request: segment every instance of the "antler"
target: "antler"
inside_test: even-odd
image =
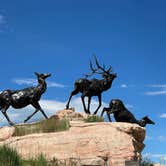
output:
[[[98,68],[99,69],[100,69],[105,73],[110,74],[111,71],[112,73],[112,66],[110,66],[108,70],[105,70],[105,65],[103,63],[103,67],[100,66],[98,61],[96,57],[97,56],[94,56],[96,64]],[[104,74],[102,73],[97,73],[100,74]]]
[[[91,73],[87,74],[84,75],[87,77],[91,76],[95,73],[97,73],[95,72],[99,69],[95,69],[93,68],[91,60],[90,61],[90,69],[93,71]]]
[[[110,66],[108,70],[105,69],[105,65],[103,63],[103,67],[99,65],[99,63],[95,55],[94,56],[94,57],[97,68],[94,68],[90,59],[90,66],[91,72],[89,74],[85,74],[86,77],[92,76],[94,73],[100,74],[107,73],[105,74],[110,74],[111,71],[112,73],[112,67]],[[102,70],[102,72],[97,72],[98,70]]]

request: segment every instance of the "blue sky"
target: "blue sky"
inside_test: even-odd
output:
[[[138,119],[148,114],[156,123],[156,126],[147,126],[147,137],[145,141],[146,146],[143,152],[155,161],[162,157],[166,157],[166,132],[165,128],[166,118],[165,100],[166,90],[165,64],[166,60],[166,30],[166,2],[161,0],[157,1],[153,0],[139,1],[125,0],[105,0],[101,1],[97,0],[83,0],[63,0],[59,1],[55,0],[31,0],[27,1],[23,0],[16,0],[12,2],[8,0],[0,0],[0,57],[1,61],[0,80],[0,91],[7,89],[19,89],[33,85],[35,77],[34,71],[41,72],[51,72],[53,76],[48,79],[49,83],[48,91],[44,94],[41,102],[47,114],[52,115],[57,109],[63,109],[70,93],[73,88],[74,81],[89,72],[89,59],[93,59],[93,54],[96,54],[100,62],[108,66],[112,64],[113,70],[119,75],[114,81],[111,89],[103,94],[103,105],[108,105],[109,101],[114,98],[121,98]],[[11,116],[13,121],[24,120],[24,116],[29,114],[28,109],[25,109],[25,113],[23,111],[9,110]],[[71,105],[82,111],[82,106],[80,109],[80,101],[79,96],[73,98]],[[1,114],[1,120],[3,124],[8,124]],[[94,98],[93,105],[96,106],[96,98]],[[41,115],[37,113],[36,118]]]

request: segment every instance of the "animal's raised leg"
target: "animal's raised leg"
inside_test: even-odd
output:
[[[38,110],[40,110],[43,115],[47,120],[48,118],[44,111],[41,107],[39,103],[37,102],[33,103],[35,104],[31,104]]]
[[[97,114],[98,111],[101,106],[102,102],[101,101],[101,95],[102,94],[98,95],[99,105],[94,113],[94,115]]]
[[[46,114],[45,114],[40,105],[38,102],[34,102],[36,103],[32,103],[32,105],[35,109],[36,108],[35,112],[33,112],[29,117],[28,116],[26,120],[23,121],[26,122],[30,119],[31,119],[33,115],[34,115],[40,110],[43,115],[47,120],[48,118]]]
[[[110,115],[111,111],[110,112],[110,108],[108,108],[104,107],[101,114],[101,116],[102,118],[105,111],[107,114],[107,115],[109,122],[112,122]]]
[[[85,113],[89,114],[86,108],[85,102],[84,98],[85,100],[85,95],[83,94],[82,93],[81,97],[83,105],[83,106]]]
[[[88,106],[87,113],[90,114],[91,114],[90,111],[90,109],[91,97],[88,97]]]
[[[28,118],[24,120],[24,124],[25,123],[30,119],[31,119],[32,116],[36,114],[39,110],[37,108],[31,115],[27,117]]]
[[[9,118],[6,112],[8,110],[3,108],[2,111],[3,114],[6,118],[8,122],[12,127],[14,124]]]
[[[75,90],[71,92],[69,99],[66,105],[66,109],[69,109],[69,106],[72,96],[76,95],[76,94],[80,92],[76,89]]]

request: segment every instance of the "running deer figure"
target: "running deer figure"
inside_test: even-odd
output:
[[[74,90],[71,93],[68,102],[67,101],[66,109],[69,109],[69,104],[71,100],[72,96],[73,96],[79,93],[79,92],[82,93],[81,97],[85,113],[90,114],[90,105],[92,96],[96,96],[98,97],[99,105],[95,111],[94,114],[98,114],[97,113],[102,104],[101,95],[103,92],[108,90],[111,87],[113,80],[118,76],[114,73],[110,73],[112,72],[112,68],[111,66],[106,70],[104,66],[105,65],[101,66],[100,65],[96,57],[95,56],[95,61],[97,68],[93,68],[92,63],[90,60],[90,65],[91,73],[85,75],[86,77],[86,78],[81,78],[75,82],[74,86]],[[90,79],[92,80],[87,79],[87,77],[91,76],[95,73],[100,74],[101,74],[103,78],[103,79],[100,80],[96,79]],[[88,97],[88,106],[86,109],[85,101],[85,97]]]
[[[46,119],[48,118],[46,114],[44,112],[39,103],[41,96],[46,90],[47,89],[47,85],[45,81],[46,78],[51,76],[51,74],[40,74],[36,72],[35,73],[36,77],[37,75],[38,81],[38,85],[35,87],[31,87],[19,90],[7,90],[3,91],[0,95],[0,109],[3,114],[6,118],[8,122],[10,125],[14,125],[14,124],[9,118],[6,112],[10,106],[17,109],[27,107],[25,106],[31,105],[36,109],[35,112],[34,112],[24,120],[24,123],[28,121],[31,117],[39,111],[41,112]]]

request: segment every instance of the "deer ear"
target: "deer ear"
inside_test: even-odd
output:
[[[35,72],[34,73],[38,78],[39,74],[40,73]]]

